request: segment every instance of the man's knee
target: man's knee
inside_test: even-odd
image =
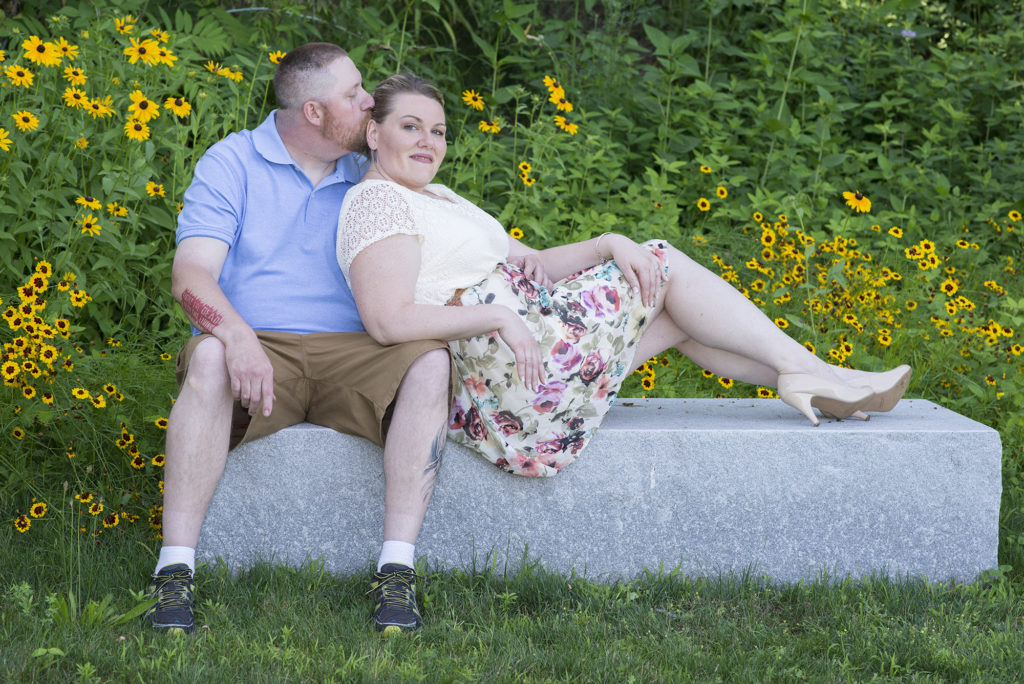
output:
[[[189,389],[205,394],[229,391],[229,378],[226,365],[225,348],[222,342],[214,337],[210,337],[198,344],[194,350],[189,361],[185,382]]]

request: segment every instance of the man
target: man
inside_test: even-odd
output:
[[[203,521],[231,448],[304,420],[365,437],[384,446],[385,498],[384,542],[372,586],[376,595],[375,626],[382,631],[416,629],[422,624],[415,601],[414,548],[441,460],[451,388],[450,357],[444,342],[434,340],[382,347],[366,334],[335,258],[336,221],[345,192],[361,178],[364,129],[374,100],[363,88],[360,73],[343,48],[313,42],[288,52],[275,71],[274,86],[279,106],[255,129],[238,132],[213,145],[198,162],[177,224],[178,245],[172,268],[172,293],[192,323],[196,333],[179,353],[177,373],[181,390],[167,427],[162,549],[148,594],[157,601],[147,614],[154,628],[193,631],[195,549]]]

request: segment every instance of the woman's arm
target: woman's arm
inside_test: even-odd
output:
[[[519,378],[534,390],[544,379],[539,346],[518,314],[503,305],[489,304],[459,307],[414,303],[414,293],[421,262],[421,249],[416,236],[399,234],[380,240],[363,249],[353,260],[349,272],[351,289],[364,325],[369,335],[380,344],[387,345],[422,339],[455,340],[496,331],[515,354]]]
[[[572,274],[609,259],[615,260],[624,277],[633,290],[641,292],[646,305],[652,305],[657,294],[657,282],[662,279],[667,279],[659,261],[647,250],[625,236],[608,232],[599,237],[538,251],[528,247],[510,236],[509,261],[515,263],[513,259],[521,260],[534,272],[553,281],[559,281]],[[527,275],[536,280],[540,279],[527,271]]]

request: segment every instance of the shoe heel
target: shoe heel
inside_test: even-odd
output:
[[[798,393],[793,393],[779,394],[780,398],[786,403],[801,412],[816,428],[819,424],[819,420],[814,413],[811,403],[813,395],[809,393]]]

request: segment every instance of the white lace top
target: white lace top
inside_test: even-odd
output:
[[[431,184],[426,188],[437,197],[417,192],[389,181],[368,178],[347,191],[339,216],[336,251],[339,264],[347,282],[351,283],[349,271],[353,260],[363,249],[380,240],[396,234],[416,235],[421,245],[421,264],[415,288],[414,302],[444,305],[458,289],[476,284],[492,271],[508,254],[508,237],[496,219],[443,185]]]

